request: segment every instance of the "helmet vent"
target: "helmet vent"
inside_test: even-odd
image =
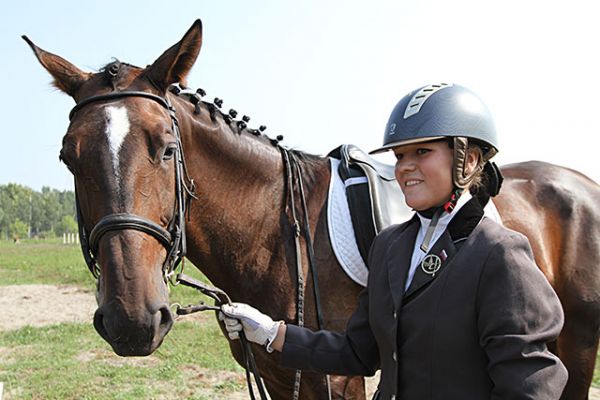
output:
[[[419,90],[411,99],[406,107],[404,115],[404,119],[407,119],[409,117],[418,113],[425,102],[431,95],[440,90],[446,88],[453,86],[453,84],[443,83],[433,84],[424,87]]]

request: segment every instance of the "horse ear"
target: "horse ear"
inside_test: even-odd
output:
[[[195,62],[200,52],[202,41],[202,23],[198,18],[180,41],[167,50],[151,65],[146,68],[144,75],[153,85],[165,93],[171,84],[179,82],[185,85],[185,79]]]
[[[91,73],[84,72],[69,62],[59,56],[46,51],[36,46],[27,36],[23,35],[22,38],[26,41],[33,51],[38,60],[45,69],[51,74],[54,79],[53,85],[62,91],[73,97],[81,86],[90,77]]]

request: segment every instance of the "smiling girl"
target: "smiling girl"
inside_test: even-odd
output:
[[[341,375],[372,375],[380,368],[381,378],[375,399],[544,399],[559,399],[568,374],[558,358],[548,351],[547,344],[557,339],[563,323],[563,313],[558,298],[535,264],[529,243],[525,237],[485,217],[483,208],[499,191],[502,179],[498,168],[489,161],[497,152],[497,138],[490,112],[474,93],[461,86],[443,83],[422,87],[403,97],[394,109],[386,127],[383,146],[373,152],[393,151],[396,157],[395,175],[408,205],[416,211],[414,217],[406,223],[389,227],[376,237],[369,253],[369,275],[367,287],[359,296],[358,305],[343,333],[310,330],[275,321],[246,304],[223,305],[221,317],[231,338],[236,338],[242,329],[249,340],[281,352],[281,363],[287,367]]]

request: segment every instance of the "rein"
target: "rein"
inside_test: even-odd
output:
[[[232,305],[232,302],[228,295],[221,289],[205,284],[182,273],[179,273],[176,278],[176,282],[195,289],[215,300],[215,306],[207,305],[202,302],[196,305],[191,305],[184,308],[177,304],[176,311],[177,315],[185,315],[200,311],[212,310],[215,311],[220,311],[221,305],[226,304]],[[250,374],[250,370],[254,376],[261,400],[267,400],[268,398],[257,366],[250,345],[242,329],[239,335],[242,351],[242,355],[245,362],[246,377],[249,393],[251,400],[255,400],[254,391]]]
[[[294,232],[294,236],[297,276],[297,326],[304,327],[304,306],[305,284],[302,262],[301,248],[299,239],[301,230],[296,211],[294,187],[294,170],[298,184],[297,183],[303,213],[304,235],[308,255],[309,267],[313,281],[313,289],[317,318],[317,330],[323,329],[322,309],[320,302],[320,294],[318,282],[318,274],[314,254],[314,250],[310,232],[309,214],[305,197],[301,166],[294,154],[284,147],[279,146],[284,164],[290,201],[290,207],[292,215],[292,225]],[[293,400],[298,400],[300,390],[301,370],[296,370],[293,395]],[[325,375],[328,399],[331,400],[331,388],[329,375]]]

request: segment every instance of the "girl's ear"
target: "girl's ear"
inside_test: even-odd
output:
[[[482,154],[481,150],[477,147],[471,147],[467,149],[464,166],[464,172],[465,176],[470,176],[475,170],[481,162],[482,158]]]

